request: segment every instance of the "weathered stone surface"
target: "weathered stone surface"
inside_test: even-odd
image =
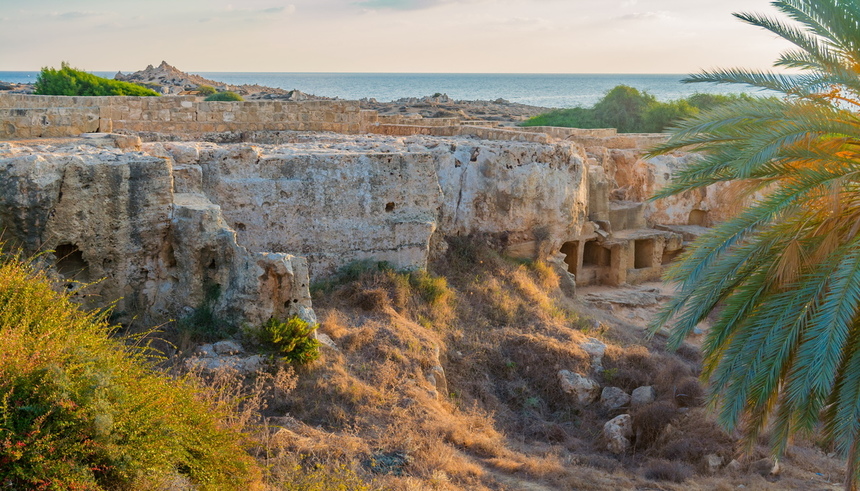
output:
[[[718,455],[714,454],[707,454],[704,458],[706,467],[709,473],[713,474],[717,472],[721,467],[723,462],[723,458]]]
[[[642,386],[633,390],[630,402],[632,407],[636,407],[646,405],[652,403],[656,398],[656,392],[652,386]]]
[[[558,246],[567,237],[578,232],[585,218],[585,185],[580,156],[575,146],[425,137],[354,139],[327,135],[282,146],[244,145],[225,146],[197,143],[164,143],[165,150],[184,164],[177,171],[177,189],[189,190],[197,189],[220,206],[227,223],[237,232],[239,242],[250,250],[298,253],[308,258],[312,277],[323,277],[351,261],[366,259],[386,261],[400,267],[415,268],[424,266],[431,252],[431,237],[483,233],[496,235],[507,246],[535,242],[535,230],[541,229],[547,238],[546,251]]]
[[[549,250],[558,250],[567,237],[575,236],[587,218],[587,175],[581,150],[577,146],[486,141],[467,142],[453,141],[449,147],[436,146],[435,150],[438,179],[444,195],[444,205],[440,211],[440,230],[445,235],[464,235],[474,233],[502,234],[509,245],[536,240],[535,231],[540,229],[550,243]]]
[[[602,361],[606,348],[606,344],[595,338],[590,338],[579,346],[592,357],[592,368],[596,371],[602,371]]]
[[[264,367],[268,360],[263,355],[255,355],[243,357],[234,355],[216,355],[212,356],[196,356],[185,360],[185,365],[188,370],[198,370],[204,373],[213,373],[222,370],[234,370],[243,375],[248,375],[253,374]]]
[[[233,355],[238,354],[244,352],[244,350],[240,344],[235,341],[229,340],[223,340],[225,341],[220,341],[212,345],[214,352],[219,355]]]
[[[201,195],[178,195],[173,192],[172,160],[106,147],[102,138],[92,144],[75,141],[55,147],[3,144],[0,148],[0,229],[5,230],[4,239],[22,246],[27,254],[55,249],[55,267],[71,289],[90,282],[81,301],[91,308],[116,302],[115,313],[120,321],[139,315],[144,322],[156,324],[181,316],[203,304],[207,291],[217,284],[220,293],[212,301],[216,314],[230,321],[260,323],[274,315],[284,316],[306,312],[310,307],[306,260],[289,255],[250,252],[236,242],[236,237],[221,216],[220,208]]]
[[[624,390],[617,387],[606,387],[602,389],[600,401],[601,403],[606,409],[613,410],[626,406],[630,401],[630,396]]]
[[[631,417],[627,413],[616,417],[604,424],[603,431],[604,437],[608,440],[607,448],[611,453],[620,454],[624,452],[630,447],[631,443],[629,439],[633,434]]]
[[[599,395],[600,391],[599,385],[593,380],[574,372],[566,370],[561,370],[558,374],[562,391],[573,396],[576,401],[581,405],[586,405],[595,401]]]
[[[0,143],[0,224],[7,232],[4,238],[23,244],[29,253],[53,247],[69,258],[59,269],[71,279],[89,280],[105,278],[90,290],[101,305],[116,299],[120,318],[146,313],[146,322],[160,322],[183,315],[209,301],[216,314],[234,322],[260,323],[272,316],[296,315],[315,322],[308,292],[309,278],[320,278],[355,260],[386,261],[399,268],[419,268],[446,249],[446,236],[485,235],[512,253],[536,257],[565,256],[559,261],[580,269],[586,279],[585,250],[597,245],[612,253],[614,272],[603,272],[594,279],[614,284],[660,276],[662,255],[680,248],[680,235],[671,248],[663,247],[676,234],[647,230],[649,236],[610,234],[610,222],[589,222],[589,212],[621,178],[620,160],[604,147],[586,150],[578,144],[488,140],[460,137],[307,134],[270,132],[263,135],[268,143],[221,144],[194,142],[139,143],[137,136],[88,138],[60,144]],[[252,109],[233,111],[234,106],[200,102],[197,111],[231,113],[236,118],[251,118]],[[321,111],[356,116],[353,105],[330,100]],[[595,370],[601,370],[601,345],[590,340],[584,348],[591,353]],[[125,102],[121,110],[107,104],[108,111],[135,112],[154,101]],[[180,98],[164,102],[181,115],[189,101]],[[576,239],[575,261],[558,251]],[[587,179],[592,175],[603,183],[592,190]],[[639,241],[652,245],[644,254],[637,251]],[[105,105],[109,97],[80,104]],[[611,209],[593,211],[604,219]],[[317,102],[307,102],[302,110],[311,110]],[[162,118],[156,113],[136,118]],[[602,303],[629,300],[608,298]]]

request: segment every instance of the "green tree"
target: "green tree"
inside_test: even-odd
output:
[[[634,132],[643,127],[643,116],[650,106],[656,104],[656,99],[648,93],[626,85],[618,85],[609,91],[593,108],[595,118],[606,127],[616,128],[620,132]]]
[[[740,84],[779,92],[783,98],[742,99],[708,110],[681,123],[668,142],[651,152],[655,155],[685,148],[700,152],[702,159],[684,169],[656,198],[666,197],[717,183],[731,183],[740,190],[764,195],[698,240],[666,277],[679,283],[679,290],[651,329],[672,325],[671,343],[676,346],[713,311],[717,317],[704,342],[703,376],[709,380],[711,399],[717,406],[719,421],[729,429],[741,429],[751,444],[767,428],[775,457],[782,456],[793,433],[818,431],[846,457],[846,489],[856,489],[860,480],[860,117],[860,2],[840,0],[785,0],[772,3],[788,20],[753,14],[734,14],[743,21],[771,32],[795,45],[779,57],[774,66],[800,70],[798,75],[740,69],[715,70],[691,76],[686,81]]]

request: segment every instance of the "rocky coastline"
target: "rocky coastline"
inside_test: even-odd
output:
[[[444,94],[430,95],[404,98],[394,101],[378,101],[372,98],[359,100],[362,109],[375,110],[382,116],[399,115],[417,119],[426,118],[441,118],[456,117],[466,121],[490,121],[503,125],[512,125],[553,109],[549,108],[516,103],[500,98],[491,101],[477,100],[455,100]],[[165,95],[198,95],[197,88],[202,85],[209,86],[221,91],[228,90],[237,93],[247,100],[304,101],[313,100],[338,100],[334,98],[305,93],[298,89],[289,90],[259,85],[233,85],[205,78],[201,76],[184,72],[162,60],[158,66],[149,65],[144,69],[129,74],[117,73],[115,79],[145,86]],[[33,94],[34,84],[20,83],[11,83],[0,81],[0,93],[25,94]]]

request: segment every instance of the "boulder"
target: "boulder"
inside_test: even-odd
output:
[[[223,355],[233,355],[241,353],[244,351],[240,344],[235,341],[229,340],[225,340],[217,342],[213,345],[213,349],[216,354]]]
[[[707,454],[704,458],[705,464],[708,472],[712,474],[717,472],[720,468],[722,466],[723,460],[719,455],[713,454]]]
[[[599,394],[600,389],[599,385],[593,380],[577,373],[566,370],[561,370],[558,374],[560,381],[562,391],[573,396],[577,403],[581,405],[586,405],[595,401]]]
[[[656,400],[656,392],[652,386],[643,386],[637,388],[632,392],[630,401],[632,408],[649,404]]]
[[[632,427],[632,421],[629,414],[624,414],[616,417],[604,424],[603,431],[604,436],[608,441],[607,448],[611,453],[620,454],[624,452],[630,447],[631,443],[629,439],[633,434]]]
[[[598,371],[602,370],[602,361],[606,348],[606,344],[595,338],[590,338],[579,346],[592,357],[592,366],[594,370]]]
[[[600,400],[603,407],[609,410],[614,410],[626,406],[630,401],[631,397],[623,390],[617,387],[605,387],[602,391]]]

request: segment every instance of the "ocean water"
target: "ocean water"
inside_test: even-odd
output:
[[[383,73],[280,73],[258,72],[198,72],[205,78],[235,85],[256,84],[289,90],[296,89],[309,94],[352,100],[372,97],[383,103],[409,97],[422,97],[441,92],[456,100],[494,100],[500,98],[513,102],[539,106],[561,108],[593,105],[610,89],[622,83],[646,91],[662,101],[682,98],[697,92],[720,93],[754,92],[734,86],[706,84],[682,84],[683,75],[649,74],[411,74]],[[35,81],[38,72],[0,72],[0,81],[23,83]],[[117,72],[92,72],[111,79]]]

